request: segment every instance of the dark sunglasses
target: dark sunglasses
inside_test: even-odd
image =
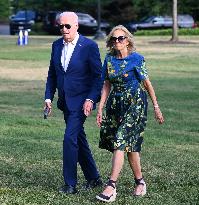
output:
[[[122,41],[128,37],[123,36],[115,37],[113,37],[113,36],[109,39],[113,42],[116,42],[118,39],[118,42],[121,42],[119,43],[124,42]]]
[[[60,23],[59,28],[62,29],[65,27],[66,29],[70,29],[71,27],[71,25],[69,24],[61,24]]]

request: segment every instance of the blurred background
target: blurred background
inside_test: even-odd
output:
[[[79,33],[86,35],[91,35],[95,34],[98,28],[99,12],[98,5],[100,2],[100,27],[103,32],[107,34],[113,26],[120,24],[124,25],[132,32],[136,32],[142,30],[154,30],[161,29],[161,32],[172,28],[172,0],[126,0],[83,0],[64,0],[60,1],[54,0],[0,0],[0,34],[9,34],[13,35],[18,33],[20,29],[28,29],[31,34],[42,35],[51,34],[55,35],[59,34],[56,20],[59,13],[63,11],[74,11],[78,13],[80,26]],[[180,28],[189,29],[188,32],[192,29],[196,28],[199,23],[199,0],[182,0],[178,2],[178,27]]]

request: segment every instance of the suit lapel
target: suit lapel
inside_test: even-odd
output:
[[[71,66],[72,62],[76,60],[78,55],[79,55],[79,51],[80,51],[82,46],[83,46],[84,37],[80,35],[79,34],[79,38],[77,42],[71,57],[69,62],[67,70],[71,69]]]
[[[62,51],[63,49],[63,38],[61,38],[59,45],[58,43],[58,48],[57,53],[59,61],[60,68],[63,72],[64,70],[64,69],[61,62]]]

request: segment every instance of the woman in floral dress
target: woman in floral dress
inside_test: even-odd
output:
[[[116,182],[119,176],[119,174],[123,166],[124,158],[124,153],[127,153],[129,163],[133,172],[136,185],[132,195],[139,196],[143,196],[146,192],[146,184],[142,175],[140,161],[140,153],[143,140],[143,135],[147,120],[147,91],[152,101],[154,108],[155,117],[160,124],[161,124],[165,121],[158,105],[154,90],[148,76],[146,67],[144,57],[135,51],[133,37],[131,33],[123,26],[120,25],[113,28],[107,38],[107,47],[109,51],[105,58],[103,69],[103,76],[104,82],[101,99],[99,104],[97,116],[97,123],[100,128],[101,126],[99,147],[107,150],[113,152],[111,176],[102,193],[96,196],[96,199],[107,202],[113,202],[116,198]],[[103,117],[103,108],[106,102],[105,114]]]

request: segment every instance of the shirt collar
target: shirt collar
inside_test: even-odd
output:
[[[77,42],[79,38],[79,33],[77,33],[74,39],[73,40],[73,41],[66,43],[63,38],[63,45],[68,45],[68,43],[71,43],[72,45],[76,45]]]

